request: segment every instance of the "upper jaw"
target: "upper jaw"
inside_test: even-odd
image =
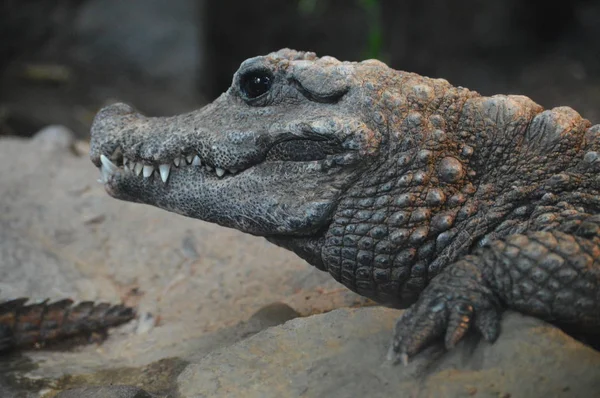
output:
[[[322,168],[322,162],[265,162],[264,158],[275,135],[258,135],[251,130],[243,131],[198,129],[194,114],[167,118],[147,118],[134,112],[131,108],[123,105],[114,105],[101,111],[93,124],[90,154],[92,160],[101,170],[100,181],[111,196],[124,200],[149,204],[180,214],[261,236],[277,234],[306,234],[319,227],[331,213],[340,189],[328,186],[334,177]],[[298,191],[302,186],[307,190],[299,198]]]
[[[110,195],[119,199],[156,206],[179,214],[233,228],[259,236],[282,235],[302,235],[311,234],[327,220],[335,205],[339,190],[333,188],[316,191],[310,191],[298,197],[299,186],[312,184],[323,176],[316,162],[309,164],[262,163],[235,175],[217,176],[215,171],[207,171],[205,166],[181,165],[174,169],[165,183],[158,177],[160,173],[154,173],[153,177],[140,177],[122,167],[118,167],[105,156],[101,155],[102,182]],[[284,166],[289,172],[271,174],[272,168]],[[297,179],[291,181],[288,175],[298,175]]]
[[[248,118],[244,122],[245,126],[238,126],[238,122],[230,120],[219,114],[219,107],[212,104],[192,113],[173,117],[149,118],[135,112],[130,106],[123,104],[115,104],[101,110],[96,117],[92,126],[90,156],[92,161],[101,171],[101,181],[105,182],[118,171],[144,178],[159,176],[163,183],[167,183],[172,172],[183,167],[203,168],[207,172],[218,178],[225,178],[264,162],[271,148],[276,144],[291,138],[301,139],[311,134],[329,129],[337,131],[342,129],[340,121],[332,122],[295,120],[279,122],[275,122],[270,119]],[[232,107],[231,113],[236,114],[236,108]],[[356,151],[347,149],[349,155]],[[323,167],[328,163],[323,158]],[[223,101],[220,97],[216,102]]]
[[[166,184],[172,172],[183,167],[200,167],[218,178],[225,178],[262,161],[262,148],[256,145],[258,141],[254,132],[234,132],[215,134],[211,131],[200,127],[203,115],[203,109],[189,114],[163,118],[149,118],[135,112],[130,106],[123,104],[115,104],[101,110],[96,117],[92,126],[90,155],[92,162],[101,170],[101,181],[107,182],[110,176],[118,172],[127,173],[144,178],[158,177]],[[237,143],[235,151],[229,150]]]

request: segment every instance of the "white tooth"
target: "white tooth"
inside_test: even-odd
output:
[[[109,170],[104,167],[104,165],[103,165],[100,170],[101,175],[101,179],[104,183],[108,182],[109,179],[112,174]]]
[[[154,170],[154,167],[150,165],[144,165],[143,168],[143,177],[147,178],[151,176]]]
[[[143,169],[143,164],[141,163],[136,163],[133,169],[135,174],[135,175],[139,176],[141,173]]]
[[[192,163],[193,157],[193,155],[188,155],[186,158],[188,164]]]
[[[216,174],[220,177],[221,177],[225,174],[225,170],[217,167],[216,170]]]
[[[127,172],[131,171],[130,168],[131,167],[127,164],[123,164],[125,165],[123,166],[125,171],[129,171]]]
[[[100,177],[97,181],[102,184],[105,184],[107,182],[105,172],[103,167],[101,168],[100,169]]]
[[[129,163],[130,162],[129,159],[128,159],[124,157],[123,160],[123,166],[126,167]]]
[[[205,165],[206,170],[211,171],[213,171],[213,168],[211,166],[207,165]]]
[[[196,157],[195,155],[192,162],[192,166],[200,166],[201,164],[201,160],[198,156],[197,154]]]
[[[159,167],[160,175],[163,182],[165,184],[169,176],[170,170],[170,165],[168,164],[160,164]]]
[[[179,167],[181,160],[179,157],[176,157],[173,162],[176,167]]]
[[[103,168],[107,168],[105,169],[112,174],[118,170],[118,167],[111,162],[106,156],[102,154],[100,157],[101,163]]]
[[[238,170],[236,169],[229,169],[231,170],[227,170],[232,174],[234,174],[238,172]]]
[[[106,156],[102,154],[100,157],[101,162],[101,166],[100,170],[101,174],[101,179],[104,183],[108,182],[110,178],[118,169],[118,167],[111,162]]]

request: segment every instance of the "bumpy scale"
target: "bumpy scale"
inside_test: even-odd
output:
[[[500,313],[507,307],[583,332],[600,333],[600,126],[593,126],[568,106],[546,110],[523,95],[482,97],[478,93],[450,85],[447,81],[394,70],[375,60],[353,63],[287,49],[245,61],[235,75],[230,89],[206,107],[188,114],[164,118],[147,118],[125,104],[115,104],[98,112],[92,128],[91,160],[100,168],[106,191],[115,198],[148,204],[257,235],[292,251],[354,291],[388,305],[407,309],[398,322],[389,357],[405,361],[435,339],[443,339],[449,349],[473,328],[491,342],[498,336]]]

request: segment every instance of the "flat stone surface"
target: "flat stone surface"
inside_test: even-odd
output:
[[[460,397],[597,397],[600,390],[600,353],[576,341],[551,325],[517,313],[507,312],[503,319],[501,337],[492,345],[471,335],[450,352],[445,352],[439,345],[430,348],[411,360],[408,366],[393,365],[385,360],[394,322],[400,311],[378,307],[354,309],[340,309],[325,314],[291,320],[283,325],[265,330],[232,346],[211,352],[195,364],[189,365],[178,377],[179,395],[186,398],[227,396],[254,397]]]
[[[156,396],[150,394],[139,387],[129,386],[120,386],[91,387],[87,387],[72,389],[59,393],[55,398],[155,398]]]

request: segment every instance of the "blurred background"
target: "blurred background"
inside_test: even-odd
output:
[[[500,93],[525,94],[546,107],[569,104],[594,123],[600,123],[600,1],[576,0],[558,2],[513,0],[496,1],[482,0],[445,1],[438,0],[56,0],[3,0],[0,5],[0,135],[30,136],[47,124],[63,124],[85,139],[94,114],[104,104],[124,100],[148,115],[169,115],[194,109],[210,101],[228,88],[233,73],[244,59],[286,47],[354,61],[377,57],[395,68],[446,79],[455,85],[468,87],[485,95]]]

